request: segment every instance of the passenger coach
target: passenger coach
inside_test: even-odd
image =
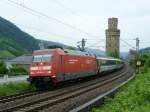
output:
[[[97,58],[97,62],[100,69],[101,74],[102,72],[113,71],[117,69],[119,69],[123,67],[124,63],[122,60],[113,58],[111,57],[97,57],[96,60]]]

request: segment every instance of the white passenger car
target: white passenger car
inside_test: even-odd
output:
[[[97,62],[99,66],[100,70],[100,72],[103,72],[112,71],[120,68],[123,67],[124,63],[122,60],[114,58],[108,57],[97,57]]]

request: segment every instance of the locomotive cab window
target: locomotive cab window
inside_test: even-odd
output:
[[[50,61],[52,58],[52,54],[48,54],[44,55],[35,55],[33,58],[33,62],[43,62]]]
[[[50,54],[46,55],[43,55],[42,60],[42,61],[47,62],[45,61],[50,61],[52,59],[52,55]]]
[[[33,62],[41,62],[42,60],[42,55],[35,55],[33,58]]]

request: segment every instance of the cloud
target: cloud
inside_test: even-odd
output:
[[[37,16],[37,14],[34,15],[29,13],[29,11],[5,1],[0,2],[1,7],[0,10],[1,16],[15,23],[23,24],[34,27],[39,28],[48,33],[38,32],[39,31],[34,31],[30,29],[22,27],[21,28],[37,38],[53,41],[56,41],[71,45],[77,46],[76,42],[84,38],[90,39],[93,38],[105,38],[105,30],[107,27],[107,19],[110,17],[116,17],[119,19],[118,28],[121,29],[121,38],[128,40],[126,38],[132,39],[138,37],[140,38],[142,47],[150,46],[150,39],[147,39],[150,34],[149,30],[150,22],[149,23],[150,17],[150,1],[146,0],[56,0],[64,5],[62,6],[56,3],[55,0],[24,0],[24,4],[33,9],[60,20],[66,23],[85,31],[93,35],[96,35],[100,37],[93,37],[77,30],[68,27],[53,20],[43,17]],[[130,47],[122,47],[121,50],[125,50],[127,51]],[[129,42],[134,45],[136,41]],[[23,3],[19,0],[14,0],[20,3]]]

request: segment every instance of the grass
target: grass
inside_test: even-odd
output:
[[[95,112],[150,112],[150,68],[146,73],[140,72],[142,73],[137,74],[134,80],[131,81],[127,84],[120,88],[118,93],[113,97],[115,98],[106,98],[103,105],[99,107],[95,108],[94,108],[90,111]]]
[[[7,96],[12,95],[23,92],[28,91],[35,90],[35,88],[31,86],[28,82],[16,82],[14,83],[9,83],[1,84],[0,87],[0,96]]]
[[[16,57],[8,51],[4,50],[3,50],[1,51],[0,52],[0,58],[3,58],[10,57],[8,58],[12,57]]]

